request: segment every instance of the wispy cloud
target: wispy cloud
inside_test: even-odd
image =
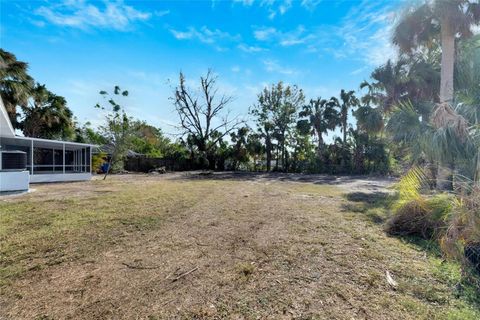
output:
[[[268,59],[263,61],[264,66],[266,71],[274,73],[279,73],[285,75],[292,75],[298,73],[298,71],[294,69],[283,66],[275,60]]]
[[[254,31],[254,37],[258,40],[263,41],[268,40],[268,39],[278,33],[276,29],[272,27],[266,28],[265,26]]]
[[[170,10],[163,10],[159,11],[155,11],[154,14],[159,17],[162,17],[166,15],[170,14]]]
[[[265,8],[267,13],[267,17],[271,20],[280,15],[284,15],[288,11],[291,9],[293,2],[292,0],[260,0],[256,1],[252,0],[234,0],[233,3],[241,3],[243,6],[250,7],[255,3],[261,7]],[[319,0],[303,0],[301,4],[303,7],[307,8],[307,2],[319,2]],[[306,2],[304,6],[304,2]]]
[[[337,56],[341,55],[348,56],[359,56],[367,64],[373,66],[384,64],[387,60],[395,57],[396,50],[391,41],[391,36],[396,16],[395,15],[396,4],[386,6],[370,0],[364,0],[359,5],[352,8],[342,21],[342,25],[338,28],[337,33],[343,43],[343,45],[336,49]]]
[[[215,44],[221,41],[238,41],[241,39],[239,35],[231,35],[230,33],[222,31],[218,29],[210,29],[204,26],[199,29],[193,27],[189,27],[186,31],[181,31],[173,29],[170,29],[170,31],[175,38],[179,40],[197,40],[203,43],[208,44]]]
[[[236,3],[240,3],[244,5],[245,6],[251,6],[254,2],[254,0],[235,0],[232,2]]]
[[[323,25],[315,27],[311,26],[308,32],[300,27],[294,32],[287,33],[283,34],[283,45],[292,45],[301,43],[305,45],[305,52],[319,54],[325,53],[330,55],[337,59],[353,59],[359,61],[369,66],[377,66],[383,64],[389,59],[394,59],[396,55],[396,49],[391,43],[391,35],[393,27],[395,24],[395,12],[399,3],[395,2],[389,3],[379,2],[375,0],[364,0],[351,8],[349,12],[341,19],[338,25]],[[290,38],[286,37],[290,34]]]
[[[323,1],[321,0],[302,0],[300,5],[308,10],[312,11]]]
[[[280,14],[280,15],[284,15],[292,6],[292,0],[275,1],[269,0],[263,0],[261,3],[262,6],[266,6],[268,9],[268,17],[271,21],[272,20]]]
[[[67,0],[58,4],[40,7],[34,12],[48,22],[56,25],[82,29],[94,27],[108,29],[112,29],[124,31],[129,29],[134,22],[145,21],[151,18],[152,14],[148,12],[144,12],[136,9],[133,6],[127,5],[121,0],[110,2],[102,2],[97,5],[83,0]]]
[[[256,53],[261,52],[267,50],[261,47],[255,46],[251,46],[241,43],[243,44],[239,44],[237,47],[241,50],[248,53]]]
[[[303,44],[316,37],[312,34],[307,33],[305,28],[302,24],[295,29],[290,31],[284,32],[271,27],[261,27],[255,30],[254,31],[254,36],[257,40],[262,41],[266,41],[275,42],[279,45],[285,47]]]
[[[356,69],[351,72],[350,71],[350,75],[356,75],[361,73],[367,70],[368,68],[368,66],[363,66],[363,67]]]

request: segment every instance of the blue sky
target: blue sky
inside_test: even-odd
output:
[[[320,96],[326,98],[338,94],[341,88],[357,90],[361,81],[367,79],[372,69],[394,56],[395,50],[390,44],[390,34],[400,2],[367,0],[359,1],[304,0],[292,1],[249,0],[231,1],[118,1],[46,0],[28,1],[0,0],[0,47],[17,55],[18,59],[29,63],[30,74],[56,94],[64,96],[80,123],[89,121],[97,125],[103,116],[93,107],[100,99],[98,91],[112,88],[117,84],[130,91],[130,95],[124,102],[130,115],[160,127],[167,133],[174,133],[177,119],[170,97],[180,71],[184,72],[190,85],[197,88],[199,76],[211,68],[219,76],[219,90],[236,98],[229,108],[233,114],[246,114],[249,108],[256,100],[256,94],[266,85],[282,80],[289,84],[296,84],[304,90],[308,99]]]

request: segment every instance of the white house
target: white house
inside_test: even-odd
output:
[[[30,183],[68,181],[78,181],[91,179],[91,169],[92,149],[93,145],[63,141],[24,137],[16,135],[0,96],[0,191],[10,191],[27,190]]]

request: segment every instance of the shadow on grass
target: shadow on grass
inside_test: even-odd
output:
[[[396,200],[397,196],[387,192],[352,192],[345,195],[345,197],[349,202],[342,205],[342,209],[345,211],[361,214],[375,224],[383,224],[387,220],[388,216],[387,212],[392,202]]]
[[[384,188],[394,182],[395,179],[382,176],[358,175],[339,175],[317,174],[293,173],[271,172],[253,172],[231,171],[222,171],[218,172],[210,171],[186,171],[169,179],[178,180],[221,180],[244,181],[283,182],[281,181],[292,182],[298,182],[337,186],[355,182],[362,180],[369,182],[368,186],[372,189],[377,189]]]

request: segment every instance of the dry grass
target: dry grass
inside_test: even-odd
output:
[[[0,202],[1,279],[0,319],[163,319],[167,318],[298,319],[475,319],[480,315],[464,301],[453,296],[452,287],[457,278],[458,270],[427,255],[415,246],[385,235],[381,226],[370,221],[368,216],[346,209],[351,202],[343,197],[341,186],[300,182],[253,179],[191,179],[168,175],[162,177],[134,176],[114,177],[110,180],[68,184],[40,185],[34,193]],[[390,287],[384,277],[387,269],[399,284],[397,288]]]
[[[387,221],[386,230],[389,234],[402,236],[409,235],[419,236],[425,239],[430,239],[439,238],[443,236],[447,227],[447,219],[451,212],[451,199],[438,196],[430,199],[420,198],[414,199],[404,203],[397,208],[394,209],[394,213],[391,218]]]

